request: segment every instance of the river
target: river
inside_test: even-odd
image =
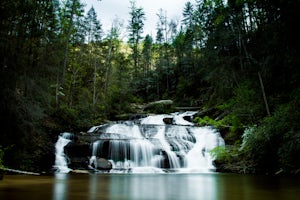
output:
[[[149,174],[56,174],[52,176],[7,175],[0,182],[0,200],[28,199],[33,200],[46,200],[50,199],[55,200],[86,200],[120,200],[193,200],[272,200],[276,199],[293,200],[300,196],[300,179],[295,177],[266,176],[256,175],[222,174],[224,173],[191,173],[187,174],[183,173],[172,173],[158,174],[153,173]]]

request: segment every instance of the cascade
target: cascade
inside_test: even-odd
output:
[[[69,168],[68,167],[67,158],[64,152],[64,148],[71,140],[73,136],[71,133],[65,132],[59,135],[58,140],[55,145],[55,163],[54,168],[56,168],[58,172],[65,173],[67,173],[72,170]]]
[[[197,112],[185,112],[183,113],[177,113],[148,116],[134,121],[125,121],[96,126],[90,128],[85,136],[80,138],[89,144],[89,150],[85,156],[87,165],[87,169],[92,169],[98,171],[103,169],[103,160],[106,160],[111,167],[104,169],[112,173],[123,172],[140,173],[187,172],[207,172],[214,171],[213,159],[210,154],[209,151],[216,147],[225,145],[224,141],[219,132],[212,127],[197,127],[191,122],[186,120],[186,117],[192,116]],[[70,144],[74,143],[69,133],[64,133],[60,135],[56,144],[56,154],[55,167],[59,169],[59,172],[66,173],[70,172],[69,164],[72,160],[73,153]],[[166,119],[171,120],[167,124]]]

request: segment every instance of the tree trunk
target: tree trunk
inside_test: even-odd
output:
[[[268,104],[265,92],[263,83],[260,72],[258,72],[258,74],[259,78],[262,91],[264,101],[266,108],[266,110],[269,117],[270,115],[270,113]]]
[[[64,57],[62,73],[61,85],[63,85],[65,81],[66,71],[67,66],[68,62],[69,43],[70,38],[71,34],[71,30],[73,25],[73,18],[75,11],[76,0],[73,0],[72,8],[70,18],[70,20],[67,32],[67,37],[65,47]]]
[[[93,85],[93,108],[95,108],[96,100],[96,92],[97,86],[96,88],[97,80],[97,64],[95,56],[94,58],[94,70]]]

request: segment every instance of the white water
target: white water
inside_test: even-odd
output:
[[[68,167],[67,160],[66,156],[64,152],[64,147],[70,142],[71,134],[66,132],[64,133],[62,133],[61,136],[59,136],[58,140],[55,145],[55,163],[54,168],[58,169],[57,170],[57,172],[63,173],[67,173],[71,171],[70,167],[69,169]]]
[[[190,173],[191,172],[207,172],[214,171],[213,160],[209,151],[216,147],[224,144],[224,140],[216,130],[211,127],[196,127],[190,122],[185,120],[183,116],[191,116],[195,113],[190,112],[188,113],[176,113],[169,115],[163,115],[149,116],[140,120],[140,123],[135,124],[129,121],[121,123],[110,124],[106,126],[97,126],[93,127],[88,131],[92,134],[99,135],[99,140],[94,141],[92,145],[92,154],[90,160],[90,166],[97,168],[97,158],[104,158],[110,161],[112,165],[111,173],[125,172],[136,173],[159,173],[165,170],[169,171]],[[63,148],[70,140],[60,137],[59,138],[56,145],[56,157],[55,166],[59,167],[60,171],[66,173],[70,170],[68,167],[63,150]],[[163,118],[173,118],[173,125],[165,125]],[[101,131],[97,130],[102,127]]]
[[[107,149],[108,158],[112,164],[113,168],[122,169],[127,169],[137,167],[148,167],[146,166],[160,167],[157,161],[158,157],[155,153],[156,148],[151,142],[145,139],[133,139],[129,140],[125,139],[114,139],[109,141],[105,140],[99,140],[93,143],[93,154],[90,161],[90,164],[95,163],[93,164],[97,167],[96,161],[96,157],[105,157],[100,153],[105,147],[105,143],[107,143],[109,147],[108,152]]]
[[[165,137],[165,132],[166,127],[164,126],[159,126],[157,134],[153,137],[159,140],[161,144],[163,149],[167,155],[167,156],[169,160],[170,168],[180,168],[180,165],[179,160],[176,155],[171,149],[171,147],[169,143],[167,141]]]
[[[186,156],[187,162],[187,168],[192,170],[193,171],[198,171],[196,170],[204,171],[208,171],[216,169],[213,165],[213,159],[210,154],[209,151],[218,146],[223,144],[219,142],[220,135],[215,130],[210,127],[205,127],[197,128],[199,127],[195,127],[191,129],[196,138],[196,142],[193,148],[188,152]]]

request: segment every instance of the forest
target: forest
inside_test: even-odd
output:
[[[94,8],[86,8],[81,0],[1,0],[0,61],[0,118],[1,123],[0,146],[0,166],[32,171],[47,171],[54,163],[54,144],[59,134],[66,131],[73,132],[87,131],[91,126],[117,119],[118,115],[136,112],[135,106],[163,99],[173,100],[175,106],[200,107],[204,114],[195,118],[195,123],[202,125],[212,125],[220,130],[227,144],[226,148],[215,148],[212,153],[217,156],[216,163],[225,171],[242,173],[287,174],[300,174],[300,111],[298,110],[300,103],[300,36],[299,28],[300,0],[198,0],[186,3],[182,10],[182,20],[170,19],[162,9],[157,14],[156,36],[144,35],[144,23],[147,16],[142,7],[131,1],[131,6],[128,10],[130,17],[123,26],[119,19],[115,19],[111,28],[106,34]],[[124,30],[128,36],[127,42],[120,36]]]

